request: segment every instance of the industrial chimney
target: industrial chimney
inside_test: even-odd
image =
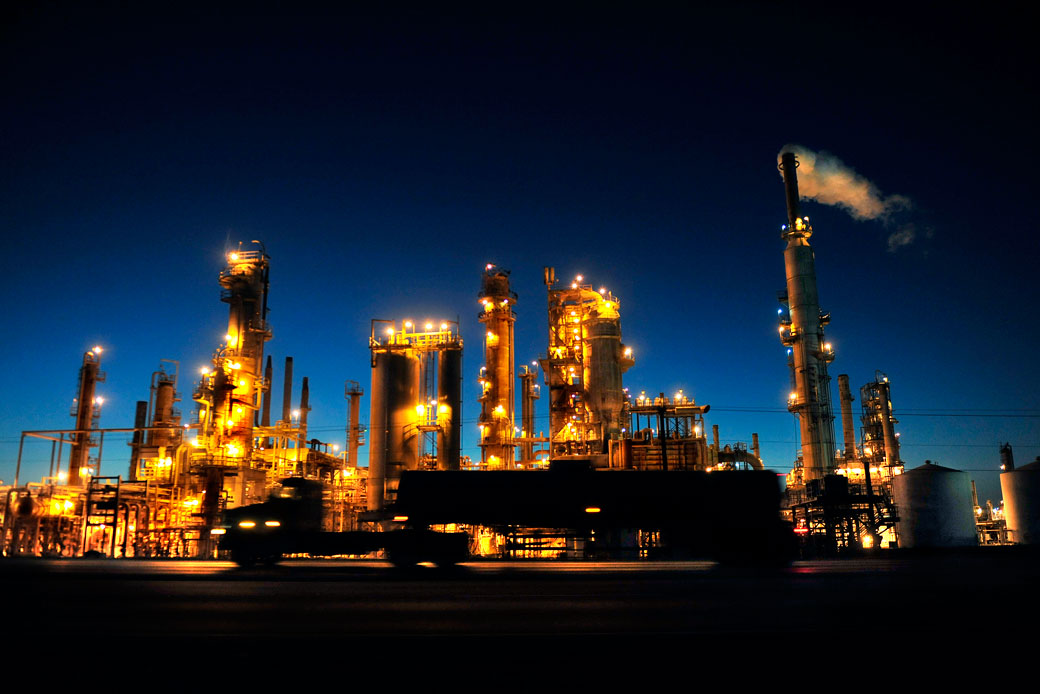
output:
[[[787,312],[781,311],[780,338],[783,345],[788,346],[795,387],[789,398],[788,409],[799,417],[804,477],[806,481],[819,478],[834,471],[835,440],[829,378],[827,366],[835,357],[829,344],[825,342],[823,328],[829,321],[829,315],[821,312],[818,299],[813,252],[808,241],[813,232],[807,217],[801,217],[796,170],[798,163],[793,152],[786,152],[781,155],[780,167],[785,183],[788,223],[782,227],[782,238],[788,243],[784,252],[787,290],[780,300]]]

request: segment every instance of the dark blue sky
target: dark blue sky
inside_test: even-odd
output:
[[[997,443],[1010,440],[1021,463],[1040,454],[1036,191],[1036,66],[1022,17],[887,9],[809,11],[746,5],[727,10],[588,8],[492,14],[420,11],[348,14],[215,11],[83,11],[34,3],[5,17],[2,39],[2,286],[6,331],[0,354],[8,369],[0,400],[0,476],[10,481],[21,429],[67,428],[81,354],[95,342],[106,346],[103,427],[128,427],[160,358],[182,361],[182,395],[224,334],[226,315],[216,280],[227,244],[262,239],[272,258],[270,354],[295,356],[297,378],[310,375],[315,437],[344,442],[343,380],[369,381],[367,341],[370,318],[462,318],[466,375],[474,378],[482,360],[476,296],[484,263],[510,267],[518,295],[517,353],[526,362],[546,349],[543,265],[554,265],[562,278],[579,273],[620,296],[624,337],[638,360],[624,382],[634,391],[686,391],[707,404],[727,443],[760,432],[766,464],[786,472],[795,454],[795,425],[784,407],[789,375],[776,333],[776,291],[785,284],[779,227],[786,215],[775,155],[789,141],[831,152],[887,193],[907,196],[913,205],[896,222],[916,226],[916,240],[890,253],[886,240],[897,228],[809,201],[822,306],[832,314],[833,374],[848,373],[855,390],[881,369],[890,376],[905,460],[914,467],[927,458],[973,472],[984,498],[999,499]],[[464,452],[476,456],[476,381],[464,386]],[[50,446],[27,446],[25,479],[39,479]],[[129,449],[106,439],[106,470],[123,472]]]

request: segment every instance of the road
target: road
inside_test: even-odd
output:
[[[613,641],[665,636],[702,644],[730,644],[795,653],[800,649],[858,648],[858,643],[970,638],[988,628],[1039,615],[1040,560],[1033,554],[976,551],[943,556],[804,561],[780,570],[725,569],[710,562],[473,562],[447,573],[431,567],[402,572],[377,561],[290,560],[268,569],[243,570],[226,561],[0,560],[9,633],[17,633],[26,644],[74,633],[94,644],[127,645],[146,643],[201,646],[227,652],[251,652],[258,644],[303,645],[338,653],[345,646],[402,640],[426,644],[487,644],[518,639],[548,643],[579,639]]]

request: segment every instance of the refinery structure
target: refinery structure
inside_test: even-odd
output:
[[[322,530],[336,533],[385,525],[407,470],[473,475],[542,470],[577,462],[604,476],[620,470],[728,474],[765,470],[756,433],[750,432],[750,444],[721,445],[718,426],[707,422],[710,406],[680,392],[629,391],[623,380],[636,359],[622,338],[620,297],[579,277],[560,279],[552,266],[543,269],[548,313],[544,353],[517,358],[515,331],[540,331],[546,327],[518,324],[515,307],[521,298],[511,288],[509,271],[491,263],[484,268],[475,291],[484,344],[477,346],[484,364],[472,380],[463,371],[460,321],[370,320],[370,385],[346,381],[347,444],[344,450],[308,436],[309,381],[303,377],[298,401],[293,401],[293,358],[285,359],[281,403],[272,422],[273,361],[264,348],[276,333],[269,322],[270,260],[261,243],[230,250],[217,283],[228,313],[227,333],[193,386],[186,384],[179,362],[162,358],[129,426],[106,428],[99,422],[102,346],[84,353],[70,427],[22,432],[15,482],[3,488],[3,556],[215,557],[221,553],[222,514],[278,494],[283,480],[302,477],[321,486]],[[1010,447],[1001,450],[1006,508],[980,507],[965,473],[931,464],[907,471],[902,460],[889,380],[881,371],[858,389],[858,414],[848,374],[837,375],[840,439],[836,435],[830,368],[836,356],[824,333],[830,317],[821,307],[810,240],[814,228],[800,211],[796,155],[785,151],[779,162],[786,192],[787,218],[781,229],[787,286],[779,293],[779,339],[786,349],[791,388],[786,405],[797,420],[800,448],[787,473],[781,513],[807,553],[840,553],[872,548],[1036,542],[1037,463],[1015,468]],[[477,555],[582,557],[588,538],[574,528],[458,527],[471,535],[470,551]],[[23,447],[50,442],[50,473],[39,483],[19,479]],[[616,539],[631,557],[657,556],[662,538],[636,528]],[[479,461],[463,455],[463,404],[477,421]],[[105,448],[105,434],[130,434],[129,463]],[[548,431],[536,431],[536,409],[547,409]],[[359,422],[364,397],[369,409],[368,430]],[[367,446],[367,466],[358,464],[360,446]],[[472,386],[476,403],[463,403]],[[188,390],[191,414],[182,414]]]

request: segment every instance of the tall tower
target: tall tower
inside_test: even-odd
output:
[[[546,357],[541,363],[549,393],[551,456],[608,454],[610,440],[619,438],[623,427],[627,402],[622,383],[622,374],[633,365],[632,350],[622,344],[618,298],[604,288],[595,291],[580,275],[570,284],[558,285],[554,268],[546,267],[545,278],[548,294],[549,341]]]
[[[213,359],[213,369],[205,371],[199,394],[200,418],[208,449],[218,464],[237,465],[248,462],[251,455],[253,427],[262,392],[267,386],[262,375],[264,343],[272,337],[266,320],[269,279],[269,259],[264,251],[245,251],[240,249],[227,254],[228,265],[220,274],[221,300],[229,304],[229,317],[225,341]]]
[[[829,321],[829,315],[820,311],[814,264],[814,255],[808,241],[813,232],[808,219],[800,215],[796,168],[798,163],[793,152],[784,152],[780,164],[786,190],[788,223],[782,227],[781,237],[788,243],[784,252],[786,272],[786,293],[781,296],[781,304],[787,308],[786,315],[781,308],[780,338],[782,343],[790,348],[790,364],[793,370],[794,388],[788,402],[788,409],[798,416],[800,430],[804,481],[817,479],[835,470],[835,441],[829,377],[826,366],[834,359],[834,353],[824,338],[824,327]]]
[[[852,399],[848,374],[839,374],[838,383],[844,447],[843,455],[846,463],[855,461],[857,457],[855,442],[855,426],[852,415]]]
[[[95,396],[96,384],[104,381],[105,375],[100,370],[100,354],[103,348],[97,346],[85,353],[80,371],[77,397],[71,415],[76,419],[76,433],[72,434],[72,442],[69,462],[68,485],[83,485],[85,477],[93,473],[90,464],[90,450],[98,444],[93,440],[90,430],[95,429],[100,415],[100,399]]]
[[[889,378],[878,370],[873,382],[864,385],[861,389],[862,426],[864,457],[869,460],[872,466],[880,468],[883,475],[889,478],[893,473],[893,468],[901,466],[899,441],[893,426],[898,423],[892,413],[892,409]]]
[[[528,463],[534,459],[534,428],[535,402],[540,396],[540,389],[536,381],[538,375],[537,368],[537,362],[533,362],[531,367],[524,365],[519,376],[521,384],[521,437],[520,441],[521,461]]]
[[[510,290],[509,271],[488,264],[482,277],[482,288],[479,297],[483,306],[479,319],[485,327],[485,372],[481,380],[482,387],[480,420],[482,460],[489,468],[512,468],[515,460],[515,442],[514,329],[515,315],[512,308],[518,297]]]

